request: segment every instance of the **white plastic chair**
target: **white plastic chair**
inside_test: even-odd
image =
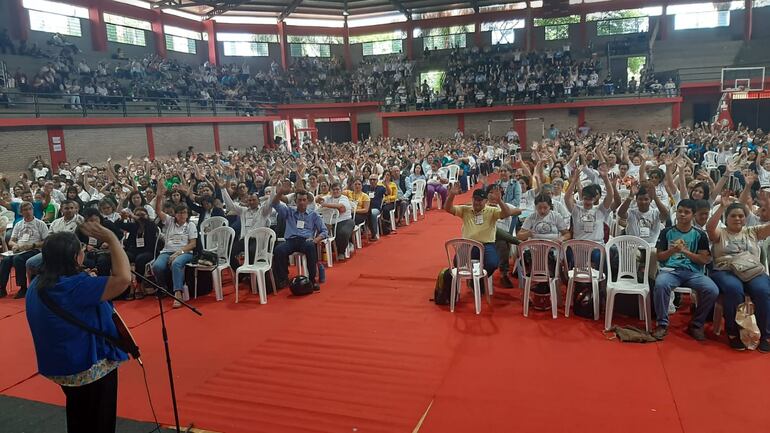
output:
[[[519,259],[518,265],[520,278],[524,280],[523,307],[523,316],[528,317],[531,287],[533,282],[537,283],[539,282],[548,283],[550,291],[552,312],[553,319],[557,319],[558,295],[558,274],[561,248],[559,244],[553,241],[545,240],[528,240],[518,245]],[[556,251],[556,262],[553,270],[549,265],[549,257],[552,251]],[[528,270],[526,263],[525,254],[529,250],[531,259],[531,264]]]
[[[309,273],[307,265],[307,258],[305,254],[298,252],[290,254],[289,259],[290,263],[295,263],[297,267],[297,271],[298,275],[303,276],[309,276]]]
[[[333,267],[333,257],[334,243],[336,236],[336,230],[339,217],[339,212],[337,209],[323,208],[319,212],[325,225],[329,228],[329,235],[323,242],[327,257],[327,263],[328,267]]]
[[[455,304],[462,280],[473,280],[473,289],[476,314],[480,314],[481,304],[481,288],[480,286],[482,278],[487,284],[487,297],[490,304],[493,291],[492,279],[487,274],[483,267],[484,259],[484,245],[479,242],[467,239],[449,239],[445,244],[449,265],[452,275],[452,282],[450,298],[450,311],[454,312]],[[479,260],[472,259],[472,252],[475,247],[479,250]]]
[[[447,178],[449,181],[449,185],[453,185],[454,183],[458,182],[459,176],[458,176],[460,169],[459,165],[453,164],[446,166],[448,174]]]
[[[358,203],[354,201],[351,201],[352,206],[352,210],[351,210],[354,220],[353,238],[354,242],[353,241],[354,248],[360,249],[363,247],[362,240],[362,232],[365,225],[365,221],[355,225],[355,220],[356,212],[358,205]]]
[[[413,182],[412,187],[412,193],[411,204],[414,221],[417,222],[418,218],[418,211],[419,209],[419,214],[424,216],[425,210],[425,205],[424,203],[425,199],[426,181],[423,179],[418,179]]]
[[[569,278],[566,295],[565,306],[565,317],[569,317],[571,304],[572,303],[575,283],[591,283],[593,300],[594,320],[599,320],[600,314],[600,302],[599,283],[605,279],[604,268],[606,260],[606,256],[604,246],[596,242],[585,240],[570,240],[562,243],[561,258],[567,264],[567,251],[571,250],[574,263],[572,269],[568,269],[567,273]],[[597,250],[600,251],[600,255],[599,270],[593,268],[591,259],[592,253]]]
[[[217,228],[221,227],[225,227],[229,226],[227,219],[223,217],[213,216],[208,218],[201,223],[200,232],[202,243],[202,247],[205,251],[208,249],[207,244],[207,235]]]
[[[651,311],[651,299],[649,287],[649,269],[653,248],[644,240],[632,235],[624,235],[610,239],[605,248],[608,255],[612,247],[616,247],[618,255],[618,270],[617,281],[613,281],[613,274],[612,267],[608,265],[607,294],[605,317],[605,329],[609,330],[612,325],[612,318],[614,306],[614,299],[616,294],[629,294],[639,296],[639,317],[645,321],[645,330],[650,331]],[[643,270],[644,274],[642,283],[637,282],[639,269],[637,255],[640,251],[644,257]]]
[[[266,283],[266,273],[270,275],[274,295],[276,292],[276,286],[272,268],[273,252],[276,239],[276,234],[271,228],[259,227],[248,232],[244,238],[244,251],[245,257],[244,264],[237,269],[236,274],[236,303],[238,303],[238,284],[240,273],[251,274],[251,285],[252,293],[258,291],[260,299],[260,304],[267,304]],[[254,258],[252,260],[249,246],[252,239],[256,242]]]
[[[206,236],[208,239],[208,251],[216,253],[218,258],[218,263],[213,266],[206,266],[198,264],[187,264],[194,269],[194,297],[197,298],[198,275],[198,271],[208,271],[212,272],[212,285],[215,292],[216,300],[220,302],[223,298],[222,272],[226,269],[230,271],[232,277],[232,269],[230,265],[230,259],[235,238],[235,231],[230,227],[218,227],[210,231]]]
[[[708,151],[704,153],[703,168],[708,171],[714,170],[718,169],[717,158],[719,153],[712,151]]]

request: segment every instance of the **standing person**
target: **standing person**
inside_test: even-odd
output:
[[[770,224],[746,226],[748,212],[742,203],[731,203],[731,197],[724,193],[719,207],[710,218],[706,227],[709,238],[713,245],[714,269],[709,275],[720,289],[723,296],[725,326],[730,346],[738,351],[747,349],[739,337],[739,327],[735,320],[738,306],[744,302],[745,294],[750,296],[755,306],[755,315],[761,336],[757,350],[763,353],[770,353],[770,278],[767,273],[762,272],[752,278],[739,278],[733,267],[735,262],[750,263],[761,269],[760,252],[762,248],[761,241],[770,236]],[[720,217],[724,213],[726,227],[718,228]]]
[[[171,267],[173,291],[177,297],[181,297],[184,292],[184,276],[185,266],[192,261],[194,251],[197,244],[197,230],[194,224],[188,221],[188,209],[183,203],[173,206],[174,216],[168,215],[163,210],[163,204],[161,200],[156,200],[156,213],[163,224],[165,244],[163,249],[152,265],[152,269],[158,284],[165,285],[167,281],[167,273]],[[158,196],[163,197],[165,193],[165,179],[158,183]],[[174,300],[172,307],[178,309],[182,305],[178,300]]]
[[[657,256],[660,266],[660,272],[656,278],[653,293],[653,300],[658,324],[652,335],[659,340],[663,340],[668,333],[670,296],[675,287],[689,287],[696,292],[698,301],[695,313],[688,328],[688,333],[698,341],[706,340],[703,328],[706,318],[715,304],[719,291],[713,280],[704,275],[704,266],[711,262],[708,236],[703,232],[692,225],[695,208],[694,200],[686,199],[678,203],[676,225],[666,228],[661,232],[656,246]]]
[[[112,277],[94,277],[80,271],[84,255],[78,237],[72,232],[57,232],[48,237],[43,245],[43,263],[40,274],[32,283],[26,301],[26,315],[34,343],[39,373],[61,387],[66,399],[67,431],[71,433],[92,432],[115,433],[118,377],[117,370],[120,363],[128,359],[126,353],[91,333],[69,322],[50,310],[40,297],[47,296],[52,302],[84,324],[117,338],[118,333],[112,320],[113,309],[110,300],[120,295],[131,281],[129,262],[120,242],[112,232],[96,223],[91,222],[79,226],[82,232],[109,244],[112,261]]]
[[[307,191],[303,190],[296,191],[295,195],[296,209],[291,209],[281,201],[285,194],[290,193],[290,187],[281,186],[272,201],[272,205],[286,224],[284,237],[285,241],[275,247],[273,265],[278,287],[285,287],[288,283],[288,260],[291,253],[300,252],[305,254],[307,260],[308,276],[316,291],[321,289],[315,279],[317,271],[317,247],[328,235],[328,231],[319,214],[308,210],[309,195]]]
[[[486,190],[480,188],[473,191],[473,200],[471,205],[453,205],[454,197],[461,192],[460,184],[455,183],[452,187],[446,201],[445,211],[462,219],[462,237],[480,242],[484,245],[484,262],[482,266],[490,278],[499,265],[499,258],[495,247],[496,235],[496,221],[515,215],[517,210],[510,207],[502,201],[499,188],[493,188],[489,196]],[[480,255],[479,251],[472,249],[472,258],[478,259]],[[497,206],[488,206],[488,198],[490,203]]]
[[[15,269],[16,284],[21,288],[14,298],[19,299],[26,295],[27,287],[26,261],[37,254],[49,232],[48,228],[43,221],[34,217],[33,205],[29,202],[22,202],[19,207],[22,217],[14,226],[8,246],[12,249],[13,255],[4,257],[0,263],[0,298],[7,296],[6,286],[10,275],[11,269]]]

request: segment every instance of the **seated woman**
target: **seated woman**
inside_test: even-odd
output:
[[[90,222],[79,227],[83,235],[109,245],[113,276],[107,277],[93,277],[82,271],[84,254],[77,236],[70,232],[60,232],[50,235],[43,245],[42,251],[44,262],[40,275],[32,282],[26,301],[26,314],[35,348],[39,373],[61,387],[66,399],[67,431],[72,432],[115,432],[116,422],[118,364],[128,359],[126,353],[94,334],[71,324],[50,309],[44,299],[97,330],[117,338],[118,334],[112,318],[113,307],[109,301],[120,295],[130,282],[130,269],[128,260],[118,238],[109,230],[95,222]]]
[[[100,241],[96,238],[85,234],[79,231],[75,231],[78,237],[85,247],[84,252],[84,268],[94,270],[98,276],[106,276],[110,275],[111,264],[108,244]],[[84,213],[84,218],[85,222],[89,222],[98,223],[114,233],[119,238],[123,237],[122,232],[111,222],[103,218],[98,210],[93,208],[88,208]]]
[[[148,216],[150,220],[154,220],[156,217],[155,211],[153,206],[147,203],[145,198],[141,192],[135,190],[130,193],[127,198],[122,205],[124,209],[128,209],[132,212],[139,208],[143,208]]]
[[[331,195],[317,197],[317,206],[320,210],[326,208],[337,209],[339,212],[339,217],[336,228],[335,237],[335,241],[337,252],[337,260],[343,260],[355,226],[352,217],[352,205],[347,197],[342,194],[342,189],[340,184],[336,182],[331,185]]]
[[[169,268],[171,268],[173,290],[176,296],[180,297],[184,291],[184,273],[185,267],[193,258],[192,252],[197,246],[197,230],[194,224],[188,221],[188,208],[183,204],[178,204],[173,207],[174,216],[168,215],[162,208],[160,199],[156,203],[156,212],[164,227],[165,246],[153,264],[152,269],[158,284],[166,284]],[[158,183],[158,197],[163,197],[165,193],[165,182]],[[182,307],[180,302],[176,300],[172,303],[174,308]]]
[[[446,201],[448,192],[447,188],[448,184],[448,180],[445,176],[444,172],[438,170],[441,168],[439,160],[434,160],[431,164],[430,172],[426,173],[427,179],[426,192],[425,196],[427,200],[427,210],[430,210],[434,199],[434,194],[438,194],[440,198],[440,203],[444,203]]]
[[[369,208],[370,200],[368,194],[363,192],[363,182],[359,179],[355,179],[352,183],[353,189],[345,192],[351,203],[351,205],[355,205],[354,225],[358,225],[367,221],[367,217],[369,213]]]
[[[124,243],[125,250],[133,269],[144,276],[146,265],[154,259],[155,250],[158,233],[158,229],[150,217],[145,207],[136,207],[132,213],[125,210],[121,212],[121,218],[115,225],[129,234]],[[132,285],[126,297],[127,300],[142,299],[146,293],[141,287],[141,283],[132,278]]]
[[[770,224],[746,227],[747,210],[742,203],[733,203],[729,195],[724,194],[721,199],[721,203],[717,210],[710,218],[706,227],[712,246],[712,252],[714,260],[714,269],[709,275],[719,288],[723,298],[725,326],[730,346],[738,351],[747,349],[739,337],[739,327],[735,320],[737,308],[744,300],[745,294],[750,296],[755,306],[755,316],[761,335],[757,350],[764,353],[770,352],[770,276],[765,272],[760,260],[761,241],[770,236]],[[720,218],[724,213],[726,228],[718,228]],[[746,271],[739,273],[735,267],[737,263],[747,267]],[[757,274],[753,275],[752,270],[756,270]]]
[[[539,194],[534,200],[535,212],[529,215],[524,222],[521,229],[517,233],[517,238],[522,241],[533,239],[551,240],[559,243],[571,239],[571,234],[567,222],[563,217],[553,210],[553,206],[551,198],[548,194]],[[555,257],[549,257],[549,267],[555,267]],[[527,254],[524,258],[527,264],[531,263],[531,257]]]

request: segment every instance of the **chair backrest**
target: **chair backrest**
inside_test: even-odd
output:
[[[457,238],[446,241],[445,247],[450,268],[457,268],[457,274],[473,274],[473,265],[472,252],[475,247],[479,250],[479,262],[483,268],[484,258],[484,245],[480,242],[468,239]]]
[[[649,267],[653,248],[644,240],[639,237],[628,235],[611,238],[605,246],[605,250],[609,255],[613,247],[617,249],[618,259],[617,279],[631,277],[636,283],[639,269],[637,255],[640,251],[644,255],[643,270],[644,268],[643,283],[648,286],[649,276]],[[613,281],[613,273],[612,266],[608,266],[608,281]]]
[[[459,165],[454,164],[450,164],[452,165],[447,166],[448,172],[448,180],[453,181],[457,181],[458,179],[458,174],[460,169]]]
[[[549,240],[533,239],[521,243],[518,247],[520,254],[519,258],[522,269],[525,275],[532,277],[548,278],[556,275],[556,272],[559,268],[559,259],[561,248],[558,243]],[[556,261],[554,269],[549,269],[549,256],[552,251],[556,252]],[[531,257],[531,261],[530,270],[527,269],[526,260],[524,260],[524,253],[529,250]]]
[[[717,161],[718,153],[713,151],[708,151],[704,153],[704,165],[706,166],[713,167],[711,166],[716,167],[717,165]]]
[[[770,236],[762,242],[761,247],[761,256],[764,260],[766,268],[766,272],[770,275]]]
[[[216,228],[225,227],[229,226],[227,219],[223,217],[213,216],[208,218],[201,223],[200,230],[199,234],[202,242],[203,249],[209,249],[209,234],[213,232]]]
[[[325,208],[320,208],[319,213],[324,223],[330,230],[330,237],[336,236],[336,229],[339,217],[339,212],[337,209]]]
[[[206,236],[208,240],[207,243],[208,250],[216,253],[219,259],[219,264],[229,262],[235,237],[235,232],[233,228],[225,226],[226,227],[218,227],[209,232]]]
[[[274,246],[276,239],[276,234],[272,229],[264,227],[259,227],[253,229],[246,234],[244,238],[244,249],[245,259],[244,264],[253,264],[257,262],[264,262],[270,266],[272,263]],[[251,257],[249,245],[253,238],[256,244],[254,256],[253,258]]]
[[[590,277],[595,271],[592,266],[592,257],[593,251],[600,251],[599,273],[603,272],[605,260],[605,251],[604,246],[596,242],[587,240],[569,240],[562,243],[561,253],[561,257],[566,263],[568,251],[570,251],[573,259],[573,264],[571,268],[575,271],[574,275],[580,277]]]
[[[424,196],[426,185],[426,180],[422,179],[417,179],[412,183],[413,199],[418,200],[424,198]]]

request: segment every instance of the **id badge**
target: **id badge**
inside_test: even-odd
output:
[[[368,195],[370,199],[373,199],[375,195],[375,193],[373,192],[369,192]]]
[[[92,246],[96,246],[98,241],[97,240],[96,238],[90,237],[89,237],[88,241],[88,245]]]
[[[301,220],[298,220],[296,224],[298,230],[299,229],[304,229],[305,227],[305,222]]]
[[[640,227],[640,237],[645,238],[649,237],[651,232],[650,228],[646,227]]]
[[[143,248],[145,245],[145,241],[143,237],[139,238],[136,238],[136,247],[139,248]]]
[[[21,236],[20,241],[24,243],[29,242],[30,238],[30,234],[28,233],[26,233]]]
[[[483,214],[477,214],[479,215],[475,215],[475,223],[476,225],[480,225],[483,224]]]
[[[583,228],[584,233],[589,234],[589,233],[593,233],[595,223],[594,219],[591,216],[587,215],[582,218]]]

